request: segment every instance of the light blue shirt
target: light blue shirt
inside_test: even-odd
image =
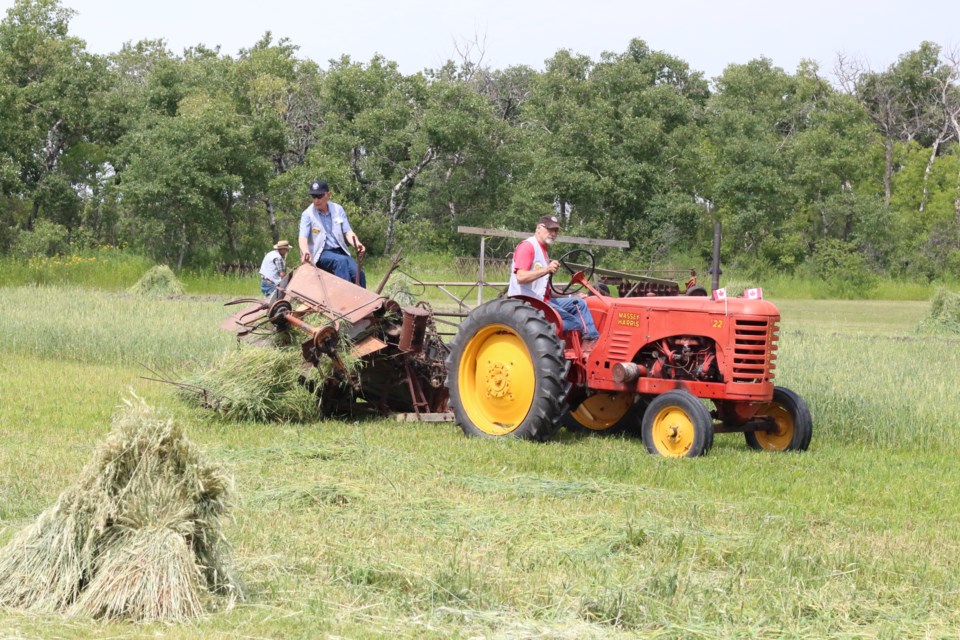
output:
[[[332,217],[329,213],[325,214],[322,212],[317,212],[319,213],[318,217],[326,234],[326,240],[324,249],[336,249],[339,245],[336,238],[333,233]]]
[[[343,207],[336,203],[328,202],[328,213],[322,213],[312,204],[305,209],[301,215],[299,230],[299,236],[307,239],[311,260],[315,262],[323,250],[329,246],[333,248],[339,246],[345,253],[349,254],[349,249],[344,234],[352,230]],[[324,217],[329,221],[329,225],[324,224]],[[328,242],[328,238],[332,238],[332,243]]]

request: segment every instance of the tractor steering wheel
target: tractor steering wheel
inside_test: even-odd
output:
[[[591,251],[584,249],[575,249],[562,255],[558,260],[562,270],[566,271],[571,278],[575,273],[582,269],[574,269],[572,265],[581,262],[589,262],[583,271],[587,280],[592,279],[595,269],[595,257]],[[568,282],[564,285],[555,285],[552,276],[549,283],[551,293],[557,296],[563,296],[578,292],[584,288],[582,284],[576,284]]]

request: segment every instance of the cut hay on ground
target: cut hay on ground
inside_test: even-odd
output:
[[[82,472],[77,483],[62,493],[57,502],[17,535],[0,552],[0,606],[39,612],[54,612],[137,621],[175,621],[199,616],[207,604],[214,604],[213,595],[225,596],[228,603],[240,595],[238,585],[228,565],[228,550],[221,531],[221,520],[232,506],[233,480],[217,465],[209,462],[173,421],[161,416],[135,396],[114,420],[114,428]]]
[[[917,328],[919,333],[942,334],[960,334],[960,295],[941,288],[937,290],[932,299],[930,315],[922,321]]]
[[[306,334],[291,329],[275,334],[278,338],[273,346],[239,343],[237,348],[224,353],[220,360],[207,367],[199,368],[182,380],[181,395],[184,400],[198,403],[202,407],[212,409],[227,420],[267,422],[310,422],[322,418],[319,397],[312,392],[334,376],[334,367],[329,357],[322,355],[316,368],[305,361],[299,343],[306,339]],[[349,376],[358,376],[364,362],[351,354],[353,344],[341,324],[336,351]],[[316,313],[305,316],[304,321],[315,327],[322,327],[330,321]]]
[[[241,344],[238,348],[225,353],[220,360],[208,368],[197,370],[183,381],[189,385],[188,389],[201,388],[207,392],[199,395],[191,390],[181,392],[185,400],[198,401],[228,420],[307,422],[321,418],[317,397],[301,383],[301,377],[306,375],[316,380],[317,370],[305,371],[305,363],[299,347],[269,348]]]
[[[184,287],[169,267],[165,265],[159,265],[148,270],[144,276],[134,285],[129,290],[130,293],[149,296],[159,296],[182,295],[185,291]]]

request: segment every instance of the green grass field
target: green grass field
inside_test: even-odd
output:
[[[244,638],[942,638],[956,638],[960,621],[960,506],[954,497],[960,478],[960,392],[955,384],[960,338],[920,336],[914,330],[930,306],[924,301],[843,301],[773,299],[783,314],[777,381],[805,396],[815,419],[811,449],[802,455],[751,452],[738,434],[720,435],[707,458],[675,461],[649,456],[640,440],[563,434],[551,444],[465,439],[453,424],[413,424],[379,420],[301,424],[227,423],[184,404],[171,387],[142,379],[150,369],[184,372],[232,347],[232,339],[215,326],[229,314],[212,283],[199,296],[149,300],[125,293],[127,283],[95,289],[10,283],[0,289],[0,432],[0,545],[37,516],[76,478],[130,388],[182,421],[191,437],[235,475],[241,500],[226,531],[248,599],[186,626],[137,626],[0,611],[0,638],[200,637]]]

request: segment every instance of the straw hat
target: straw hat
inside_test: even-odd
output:
[[[276,243],[272,248],[278,250],[283,249],[290,249],[291,245],[288,241],[284,240],[280,240],[280,241]]]

